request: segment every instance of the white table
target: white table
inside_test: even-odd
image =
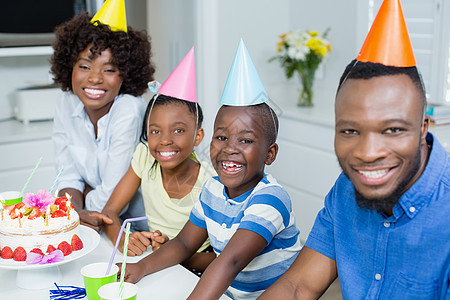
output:
[[[146,276],[137,283],[139,289],[138,294],[138,299],[186,299],[197,283],[199,279],[198,277],[180,265],[177,265],[150,275]],[[59,285],[67,285],[80,287],[84,287],[83,279],[80,273],[80,269],[85,265],[96,262],[109,262],[110,257],[114,248],[111,242],[102,233],[98,247],[90,253],[78,259],[59,266],[62,276],[62,281],[56,283]],[[20,289],[16,284],[16,279],[17,271],[0,269],[0,299],[8,300],[12,299],[49,300],[49,289],[55,289],[55,287],[35,290]],[[142,255],[137,257],[129,257],[127,262],[134,262],[151,253],[149,250]],[[115,258],[115,262],[122,262],[123,255],[118,251]],[[226,295],[220,299],[229,299]]]

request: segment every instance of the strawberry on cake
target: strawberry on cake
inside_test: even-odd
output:
[[[74,210],[70,200],[70,195],[54,199],[48,191],[43,190],[39,190],[36,194],[28,193],[23,196],[23,201],[16,204],[6,206],[0,205],[0,257],[3,259],[13,259],[17,261],[28,261],[27,256],[31,253],[34,258],[37,254],[44,256],[55,251],[61,251],[62,253],[53,252],[53,256],[65,256],[83,248],[83,244],[79,237],[79,225],[80,223],[78,213]]]

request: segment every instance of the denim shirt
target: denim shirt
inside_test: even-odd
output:
[[[332,189],[326,197],[324,207],[319,213],[305,245],[336,261],[343,299],[445,299],[450,296],[449,288],[450,252],[450,164],[447,153],[437,140],[429,133],[426,140],[432,148],[428,163],[422,175],[415,183],[399,200],[393,209],[393,215],[388,217],[375,211],[359,208],[355,200],[353,183],[343,174],[340,175]]]

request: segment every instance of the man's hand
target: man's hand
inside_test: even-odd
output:
[[[113,222],[110,218],[105,215],[98,212],[85,210],[84,209],[79,211],[78,212],[78,213],[80,217],[81,224],[85,225],[97,231],[98,232],[100,232],[104,224],[112,224]]]

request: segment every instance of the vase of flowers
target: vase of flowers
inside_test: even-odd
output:
[[[280,40],[277,44],[277,49],[278,55],[268,61],[278,60],[285,71],[286,77],[291,78],[296,71],[300,77],[301,89],[297,102],[298,106],[313,106],[313,88],[315,73],[320,64],[331,50],[331,45],[326,38],[330,29],[328,28],[322,35],[317,31],[307,31],[303,32],[297,31],[293,31],[280,35]]]

